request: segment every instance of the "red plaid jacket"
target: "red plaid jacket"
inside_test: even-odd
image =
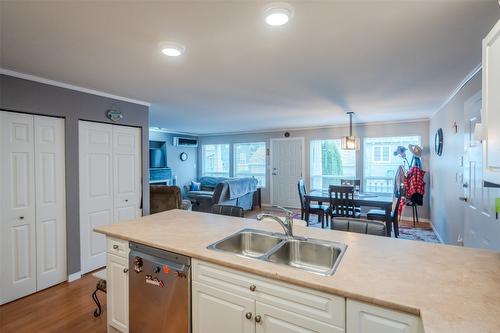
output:
[[[422,199],[425,193],[425,184],[424,179],[425,171],[424,171],[416,166],[413,166],[408,172],[406,176],[404,184],[405,184],[406,193],[406,197],[416,203],[421,204]]]

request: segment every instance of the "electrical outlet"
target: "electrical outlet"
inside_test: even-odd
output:
[[[457,238],[457,242],[458,244],[463,246],[463,238],[461,234],[459,233]]]

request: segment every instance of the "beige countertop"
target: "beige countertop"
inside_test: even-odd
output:
[[[323,276],[280,265],[241,257],[231,254],[206,249],[208,245],[244,228],[253,228],[282,232],[281,228],[276,222],[245,219],[178,210],[173,210],[140,218],[132,221],[101,227],[94,230],[110,236],[132,241],[175,252],[206,261],[290,283],[422,316],[425,333],[500,332],[500,253],[459,247],[320,229],[294,226],[295,235],[342,242],[349,246],[333,276]]]

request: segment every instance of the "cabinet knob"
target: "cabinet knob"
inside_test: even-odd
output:
[[[260,323],[262,319],[263,318],[259,315],[258,314],[255,318],[255,322]]]
[[[250,320],[252,317],[252,313],[251,312],[247,312],[245,315],[246,318]]]
[[[22,220],[24,219],[24,216],[20,216],[19,219]]]
[[[255,292],[256,290],[256,286],[254,285],[252,285],[249,287],[250,291]]]
[[[130,270],[128,268],[124,268],[123,271],[125,273],[126,273]]]
[[[128,202],[128,199],[123,200],[126,202]]]
[[[115,244],[114,246],[113,244],[113,249],[117,250],[119,247],[119,246]]]

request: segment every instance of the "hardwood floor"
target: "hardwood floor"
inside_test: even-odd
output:
[[[96,307],[91,297],[91,293],[95,290],[97,279],[89,273],[80,279],[71,283],[63,283],[4,305],[0,306],[0,333],[23,332],[29,333],[54,332],[69,332],[73,333],[88,332],[106,332],[106,298],[103,293],[97,292],[103,307],[103,312],[100,317],[96,318],[92,315]]]

